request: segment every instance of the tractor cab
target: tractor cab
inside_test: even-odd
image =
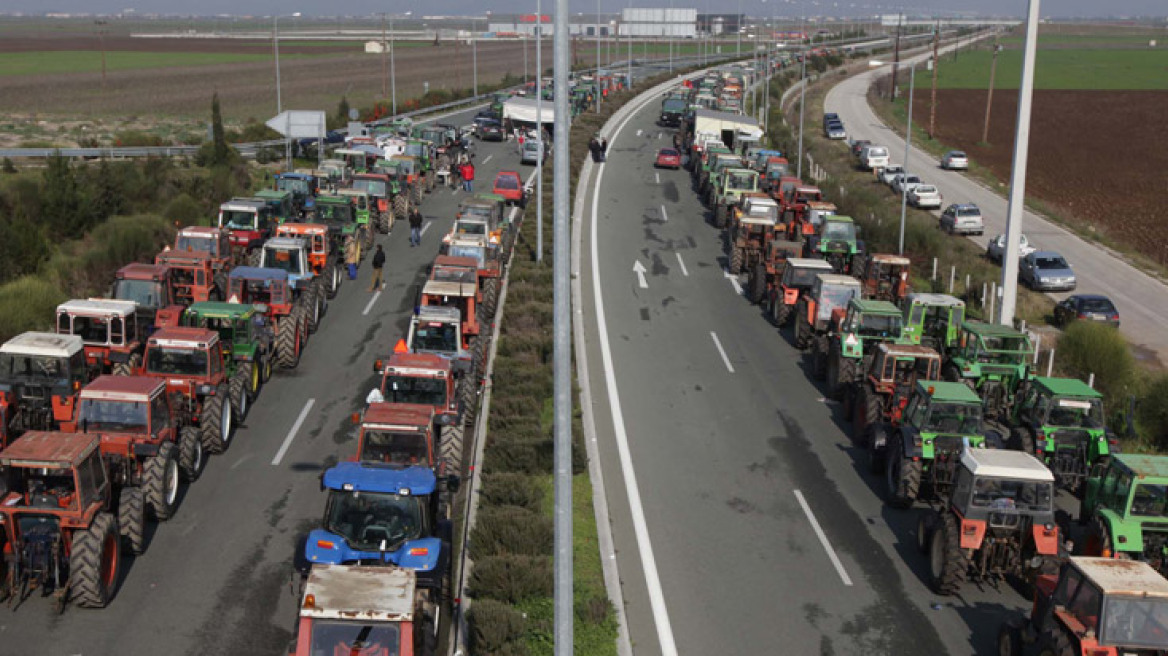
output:
[[[1146,561],[1161,573],[1168,572],[1168,456],[1113,453],[1103,465],[1095,470],[1084,486],[1081,517],[1091,528],[1084,550],[1087,554]]]
[[[192,303],[210,300],[222,300],[224,292],[225,272],[216,269],[216,263],[207,254],[198,252],[180,252],[173,250],[165,250],[156,256],[155,264],[167,267],[170,271],[173,284],[174,302],[179,305],[187,306]]]
[[[297,288],[310,284],[314,276],[313,268],[309,265],[309,252],[311,240],[294,237],[273,237],[264,244],[259,266],[266,269],[277,269],[287,272],[289,281],[293,288]]]
[[[355,210],[350,200],[344,196],[321,195],[316,201],[315,223],[327,226],[329,233],[334,245],[338,247],[343,247],[344,237],[355,236],[357,226]]]
[[[287,223],[277,228],[277,237],[291,238],[303,241],[306,246],[308,267],[319,276],[325,270],[331,250],[327,226],[313,223]],[[269,245],[264,245],[266,250]]]
[[[957,343],[959,329],[965,320],[965,302],[950,295],[931,293],[909,293],[904,304],[905,328],[905,337],[913,343],[921,344],[942,352]]]
[[[412,318],[407,339],[407,347],[410,353],[427,353],[441,356],[451,361],[452,367],[457,374],[469,370],[471,362],[471,354],[466,348],[461,329],[462,321],[458,308],[424,305],[419,307]]]
[[[382,376],[379,393],[384,402],[392,404],[412,404],[430,406],[435,412],[435,424],[441,426],[456,424],[461,412],[455,392],[454,375],[448,360],[432,354],[404,352],[404,343],[401,352],[395,352],[387,361],[375,360],[374,371]]]
[[[831,265],[822,260],[797,257],[792,257],[787,259],[781,278],[773,314],[775,321],[781,326],[786,324],[793,318],[796,307],[801,298],[808,294],[814,285],[819,274],[832,272]]]
[[[314,199],[320,180],[315,174],[298,173],[280,173],[275,176],[275,189],[291,193],[294,207],[297,213],[303,215],[306,210],[311,210],[314,205]],[[325,164],[323,161],[321,166],[322,170]]]
[[[908,257],[886,254],[873,254],[865,260],[862,270],[855,272],[861,280],[863,298],[887,301],[898,304],[907,297],[910,290],[908,277],[910,264]]]
[[[264,189],[257,192],[255,197],[265,203],[272,217],[278,224],[298,219],[301,213],[296,204],[292,191]]]
[[[348,200],[353,206],[356,223],[361,226],[369,226],[374,216],[377,216],[377,201],[369,192],[362,188],[355,188],[342,189],[337,192],[339,196]]]
[[[858,239],[859,229],[850,217],[835,215],[823,216],[815,232],[805,242],[805,257],[820,257],[829,262],[837,273],[851,274],[853,260],[864,251],[863,242]]]
[[[856,389],[852,392],[853,432],[857,442],[863,446],[868,446],[871,429],[878,421],[897,426],[902,422],[904,409],[918,381],[937,381],[940,375],[941,357],[936,351],[917,345],[887,342],[877,344],[866,370],[861,372]],[[879,473],[880,455],[872,450],[869,463],[874,473]]]
[[[952,382],[967,381],[984,400],[987,414],[994,419],[1007,415],[1013,406],[1020,384],[1030,379],[1034,349],[1027,335],[1011,327],[968,320],[961,324],[957,344],[946,351],[946,362],[943,372],[944,379]]]
[[[247,267],[236,267],[231,273],[229,280],[229,302],[266,306],[268,315],[279,316],[290,314],[294,300],[288,271],[282,269]]]
[[[175,243],[172,250],[179,253],[192,252],[204,254],[214,262],[216,270],[230,268],[231,260],[231,248],[230,233],[222,228],[202,226],[190,226],[181,229],[176,236]]]
[[[56,328],[59,335],[76,335],[83,340],[87,362],[100,372],[127,375],[140,365],[143,342],[150,331],[145,318],[138,315],[136,302],[111,299],[69,300],[57,306]]]
[[[272,234],[276,220],[270,207],[264,200],[252,198],[235,198],[219,206],[218,227],[230,231],[230,241],[237,262],[243,261],[247,253],[259,247]]]
[[[156,378],[139,376],[101,376],[81,391],[78,418],[79,433],[101,436],[100,449],[114,484],[119,487],[143,487],[154,483],[164,495],[151,494],[154,490],[146,491],[147,502],[161,505],[156,510],[168,518],[175,507],[178,481],[177,456],[156,464],[149,460],[163,449],[173,449],[162,445],[178,443],[179,419],[172,414],[165,382]],[[148,480],[158,473],[164,473],[163,480],[154,481]],[[147,471],[153,465],[167,471]]]
[[[1035,377],[1019,390],[1020,399],[1016,401],[1011,423],[1019,443],[1015,447],[1034,454],[1052,469],[1061,488],[1077,491],[1096,466],[1105,465],[1114,439],[1107,431],[1102,394],[1079,379]]]
[[[167,266],[153,264],[133,263],[124,266],[117,271],[109,296],[114,299],[135,302],[137,307],[136,314],[150,330],[161,326],[174,324],[181,314],[182,308],[176,301],[174,272]]]
[[[59,430],[72,431],[75,425],[76,399],[77,392],[97,375],[97,368],[88,366],[82,340],[79,336],[48,333],[26,332],[5,342],[0,348],[0,426],[0,445],[10,444],[13,439],[27,431],[38,430]]]
[[[223,349],[229,376],[234,376],[239,368],[247,368],[248,392],[254,398],[261,383],[271,377],[274,343],[274,334],[267,317],[256,310],[255,306],[249,304],[208,302],[195,304],[185,311],[182,321],[183,326],[211,330],[217,332]]]
[[[797,328],[802,327],[804,331],[802,348],[808,347],[813,336],[825,335],[830,326],[833,313],[837,310],[842,310],[847,307],[851,300],[859,295],[859,282],[849,276],[832,273],[817,273],[813,282],[809,294],[800,299],[799,304],[801,308],[797,322]]]
[[[360,417],[356,461],[378,463],[394,467],[422,467],[435,469],[440,476],[444,473],[437,459],[434,408],[428,405],[382,403],[371,403]]]
[[[145,375],[166,380],[169,393],[177,392],[189,397],[196,397],[201,390],[204,395],[209,392],[199,388],[212,388],[225,379],[224,364],[224,353],[218,332],[207,329],[180,327],[162,329],[152,335],[147,344],[143,370]]]
[[[453,308],[458,311],[463,321],[463,337],[468,338],[478,334],[479,322],[475,312],[480,299],[478,291],[478,264],[473,258],[448,255],[440,255],[436,259],[431,271],[430,278],[423,286],[421,297],[421,305]]]

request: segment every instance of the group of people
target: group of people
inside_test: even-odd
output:
[[[608,145],[607,138],[596,135],[589,141],[589,148],[594,162],[606,162],[606,153]]]
[[[377,244],[371,263],[372,277],[369,292],[381,291],[383,287],[383,271],[386,259],[382,244]],[[345,241],[344,250],[345,262],[349,269],[350,279],[355,279],[357,266],[360,258],[359,246],[353,236],[348,236]],[[412,247],[420,245],[422,228],[424,220],[423,216],[417,206],[409,209],[408,218],[410,229],[410,246]]]

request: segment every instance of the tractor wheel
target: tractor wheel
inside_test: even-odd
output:
[[[209,453],[216,454],[224,452],[229,445],[233,427],[233,414],[227,389],[221,385],[216,394],[205,398],[200,416],[200,425],[204,450]]]
[[[274,365],[275,355],[271,350],[262,354],[260,361],[262,364],[260,365],[261,375],[261,385],[266,384],[272,377]]]
[[[325,270],[322,275],[326,278],[326,292],[329,299],[334,298],[337,294],[342,283],[343,275],[341,265],[337,262],[330,262],[326,264]]]
[[[142,482],[142,491],[156,521],[166,521],[172,517],[177,506],[180,473],[173,442],[164,442],[156,455],[148,459],[145,464]]]
[[[200,432],[195,426],[187,426],[180,431],[178,460],[180,470],[185,480],[189,483],[196,481],[201,474],[204,461],[204,450]]]
[[[807,310],[805,303],[801,301],[796,305],[795,312],[795,318],[794,339],[796,348],[805,350],[808,346],[810,337],[809,332],[809,327],[805,321]]]
[[[472,371],[476,379],[481,379],[485,374],[485,366],[487,353],[489,345],[488,341],[485,337],[479,336],[471,339],[470,348],[472,355]]]
[[[743,249],[732,246],[729,259],[729,273],[736,276],[742,273],[744,255]]]
[[[308,333],[315,333],[319,327],[323,313],[322,302],[320,298],[316,287],[312,286],[305,294],[303,298],[304,306],[308,321]]]
[[[415,206],[420,206],[422,201],[422,192],[420,187],[416,183],[410,190],[412,204]]]
[[[898,435],[893,435],[886,441],[885,458],[885,478],[886,500],[889,505],[895,508],[908,508],[916,499],[919,493],[922,473],[922,467],[920,462],[906,456],[902,438]]]
[[[1093,516],[1086,533],[1083,555],[1111,557],[1117,556],[1111,534],[1105,521],[1098,516]]]
[[[714,226],[719,229],[725,229],[727,222],[727,213],[726,206],[721,204],[716,204],[714,208]]]
[[[443,427],[441,432],[439,452],[440,459],[446,466],[446,473],[462,475],[464,426],[457,424]]]
[[[470,373],[466,373],[460,381],[458,393],[463,410],[462,414],[464,425],[473,426],[477,408],[477,378]]]
[[[1032,455],[1036,455],[1036,443],[1034,434],[1029,429],[1017,427],[1011,430],[1010,440],[1012,448]]]
[[[500,286],[500,278],[490,278],[485,281],[484,300],[483,304],[484,312],[484,317],[488,319],[493,319],[497,308]]]
[[[310,319],[307,308],[302,305],[293,308],[293,315],[297,320],[300,327],[301,351],[305,348],[309,342],[312,333],[309,329],[309,321]]]
[[[112,369],[112,374],[119,376],[131,376],[135,374],[141,366],[142,359],[140,353],[132,353],[127,361],[123,363],[115,363]]]
[[[861,386],[857,402],[854,404],[853,423],[854,437],[861,446],[866,446],[865,441],[869,434],[869,429],[881,420],[882,405],[880,396],[867,384]]]
[[[998,651],[998,656],[1020,656],[1024,653],[1021,627],[1012,622],[1004,622],[999,630],[997,643]]]
[[[942,380],[949,382],[961,382],[961,377],[960,371],[954,364],[946,364],[942,370]]]
[[[248,390],[250,383],[250,375],[240,367],[232,377],[229,382],[229,391],[232,409],[235,415],[234,419],[241,424],[244,421],[250,408],[250,395]]]
[[[775,324],[781,328],[789,324],[792,316],[791,311],[791,306],[787,305],[783,299],[776,298],[775,303],[775,309],[773,314],[775,318]]]
[[[928,555],[933,533],[935,532],[940,522],[939,516],[934,510],[930,510],[919,515],[916,533],[917,550],[923,555]]]
[[[120,546],[119,533],[116,520],[110,513],[100,512],[94,518],[89,528],[85,530],[76,530],[72,538],[69,560],[69,588],[75,601],[82,607],[95,608],[105,607],[112,599],[119,580],[120,570]]]
[[[968,557],[960,545],[959,527],[955,515],[951,512],[946,512],[932,534],[929,547],[930,586],[936,594],[952,595],[958,592],[968,573]]]
[[[842,346],[833,340],[831,347],[831,358],[835,365],[829,365],[828,378],[829,394],[838,400],[843,400],[844,391],[853,384],[856,378],[857,364],[855,359],[844,357],[842,353]],[[834,370],[834,383],[832,379]]]
[[[293,369],[297,367],[300,359],[302,343],[300,333],[300,324],[299,315],[295,313],[284,318],[279,322],[276,340],[276,351],[280,366],[285,369]]]
[[[380,214],[378,220],[378,225],[379,231],[383,234],[389,234],[391,231],[394,217],[392,211],[388,210]]]
[[[118,506],[118,528],[124,544],[131,554],[137,555],[143,553],[145,549],[145,542],[146,506],[142,490],[135,487],[125,487],[121,490]]]
[[[394,197],[392,201],[394,218],[398,221],[402,221],[407,220],[407,216],[409,207],[409,202],[405,194],[399,194]]]
[[[814,336],[812,345],[813,351],[812,355],[813,361],[813,375],[816,380],[825,381],[827,374],[829,355],[829,339],[825,336]]]
[[[260,392],[262,382],[260,368],[256,362],[244,362],[239,364],[239,375],[245,382],[245,388],[249,403],[253,403],[257,399]]]
[[[749,280],[748,289],[749,300],[756,305],[762,303],[766,294],[766,281],[765,266],[762,262],[758,262],[751,268]]]
[[[213,279],[214,287],[218,294],[218,299],[222,300],[226,298],[228,287],[228,278],[226,272],[220,271],[215,274]]]

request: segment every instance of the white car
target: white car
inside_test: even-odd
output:
[[[904,172],[903,166],[886,166],[880,170],[878,178],[881,182],[891,187],[892,184],[896,176]]]
[[[962,151],[949,151],[941,158],[940,163],[941,168],[951,170],[968,170],[969,163],[967,155]]]
[[[862,148],[859,159],[862,169],[870,171],[879,168],[884,168],[888,166],[889,160],[889,156],[888,149],[882,146],[874,145],[869,145]]]
[[[919,208],[938,209],[942,206],[942,196],[936,186],[925,184],[919,184],[909,190],[907,196],[907,203]]]
[[[1001,234],[988,242],[986,252],[987,259],[999,263],[1003,261],[1005,250],[1005,235]],[[1038,249],[1029,244],[1028,238],[1025,234],[1021,234],[1020,237],[1018,257],[1022,258]]]
[[[919,176],[909,173],[902,173],[894,177],[891,187],[898,194],[904,194],[907,189],[909,191],[916,186],[923,183]]]

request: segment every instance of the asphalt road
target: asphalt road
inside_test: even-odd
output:
[[[427,221],[421,247],[410,249],[408,225],[398,224],[391,235],[377,237],[387,252],[385,291],[376,296],[368,292],[371,270],[366,258],[355,281],[346,280],[295,371],[277,373],[267,385],[225,454],[211,457],[200,480],[185,489],[176,517],[163,525],[150,524],[149,545],[143,556],[124,558],[121,587],[109,608],[100,611],[69,607],[60,617],[54,613],[51,600],[33,596],[14,612],[0,611],[0,655],[86,655],[283,653],[292,637],[297,603],[289,586],[294,558],[301,554],[304,537],[323,515],[325,496],[319,489],[318,474],[339,458],[349,456],[356,446],[349,414],[363,408],[365,395],[377,381],[370,368],[375,357],[390,352],[395,341],[405,334],[413,304],[413,287],[437,253],[439,240],[452,224],[459,199],[467,194],[439,188],[423,202],[422,211]],[[476,190],[488,189],[496,172],[503,169],[519,170],[526,178],[531,167],[520,167],[514,144],[476,143]],[[458,125],[470,122],[473,110],[446,119]]]
[[[1110,297],[1118,309],[1122,320],[1121,331],[1133,343],[1155,352],[1163,360],[1168,361],[1168,332],[1163,329],[1168,323],[1168,285],[1131,265],[1121,256],[1097,244],[1082,239],[1065,229],[1027,210],[1023,218],[1022,231],[1037,248],[1060,252],[1074,268],[1078,284],[1074,293],[1096,293]],[[988,240],[1005,231],[1007,198],[962,173],[942,170],[934,157],[914,147],[911,151],[909,171],[919,174],[927,182],[937,185],[947,204],[955,202],[972,202],[977,204],[983,213],[986,231],[983,237],[969,237],[984,249]],[[883,74],[884,70],[873,70],[847,79],[830,90],[825,99],[825,111],[839,113],[852,139],[866,139],[889,147],[893,165],[901,165],[904,155],[904,140],[882,123],[869,106],[866,93],[874,77]],[[1055,299],[1065,298],[1069,293],[1050,294]],[[819,119],[810,117],[813,126]]]
[[[884,507],[879,480],[865,471],[862,452],[853,446],[840,408],[810,379],[807,359],[740,294],[724,272],[727,261],[721,237],[710,224],[685,171],[654,171],[655,150],[670,143],[670,132],[654,126],[658,104],[650,101],[610,133],[609,160],[587,185],[580,275],[584,302],[574,315],[583,318],[594,414],[631,641],[636,654],[759,654],[776,652],[835,654],[991,654],[1000,620],[1029,606],[1015,590],[969,587],[960,598],[934,597],[924,580],[925,558],[915,550],[917,510],[899,511]],[[646,268],[644,287],[633,270],[638,261]]]

